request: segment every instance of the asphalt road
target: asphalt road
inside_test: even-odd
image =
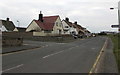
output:
[[[46,44],[46,46],[38,49],[29,50],[21,52],[12,53],[6,54],[2,56],[2,72],[5,73],[89,73],[95,62],[107,38],[105,37],[93,37],[88,39],[80,40],[73,42],[69,43],[42,43],[45,44]],[[38,42],[33,42],[34,46],[36,44],[38,44],[36,45],[43,44]],[[31,43],[29,40],[29,44],[32,44],[32,40]]]

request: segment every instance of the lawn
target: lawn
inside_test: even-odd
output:
[[[111,37],[113,44],[114,42],[114,47],[113,51],[115,55],[118,66],[119,71],[120,73],[120,34],[116,34],[114,35],[109,35],[110,39]]]

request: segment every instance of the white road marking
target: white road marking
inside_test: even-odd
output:
[[[78,47],[80,46],[75,46]]]
[[[67,44],[65,43],[55,43],[58,44]]]
[[[41,47],[45,48],[43,47],[48,47],[48,45],[46,45]]]
[[[55,55],[63,52],[65,50],[61,51],[48,55],[43,57],[43,58],[47,58],[47,57]]]
[[[67,50],[65,50],[63,50],[58,52],[48,55],[47,55],[42,58],[45,58],[58,54],[63,52]],[[74,48],[76,47],[72,47],[68,49],[69,50],[73,49]],[[80,46],[75,46],[78,47]]]
[[[70,47],[72,48],[68,48],[71,49],[76,48],[74,47]]]
[[[91,48],[94,49],[96,48]]]
[[[5,72],[13,69],[18,68],[22,66],[23,66],[23,64],[19,64],[21,65],[18,65],[14,67],[1,71],[1,72]]]
[[[30,45],[28,44],[22,44],[25,45]]]

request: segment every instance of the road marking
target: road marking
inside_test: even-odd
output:
[[[70,50],[76,47],[72,47],[68,49],[70,49]]]
[[[22,66],[23,66],[23,64],[19,64],[21,65],[18,65],[14,67],[1,71],[1,72],[5,72],[10,70],[18,68]]]
[[[66,50],[63,50],[58,52],[48,55],[47,55],[42,58],[46,58],[57,54],[64,52]],[[72,47],[67,50],[69,50],[74,49],[72,48],[76,48],[74,47]],[[75,46],[78,47],[80,46]]]
[[[95,69],[98,63],[103,52],[103,51],[107,45],[107,42],[108,38],[107,38],[99,54],[94,64],[89,73],[89,75],[90,75],[95,72],[94,71],[94,70],[97,71]]]
[[[94,50],[96,48],[90,48]]]
[[[58,54],[63,52],[65,50],[61,51],[48,55],[47,55],[42,58],[45,58]]]
[[[22,44],[25,45],[30,45],[28,44]]]
[[[65,43],[55,43],[58,44],[67,44]]]

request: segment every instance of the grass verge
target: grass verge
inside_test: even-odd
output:
[[[108,35],[111,39],[114,45],[114,47],[113,51],[115,55],[118,67],[119,72],[120,74],[120,34],[115,34],[113,35]]]

